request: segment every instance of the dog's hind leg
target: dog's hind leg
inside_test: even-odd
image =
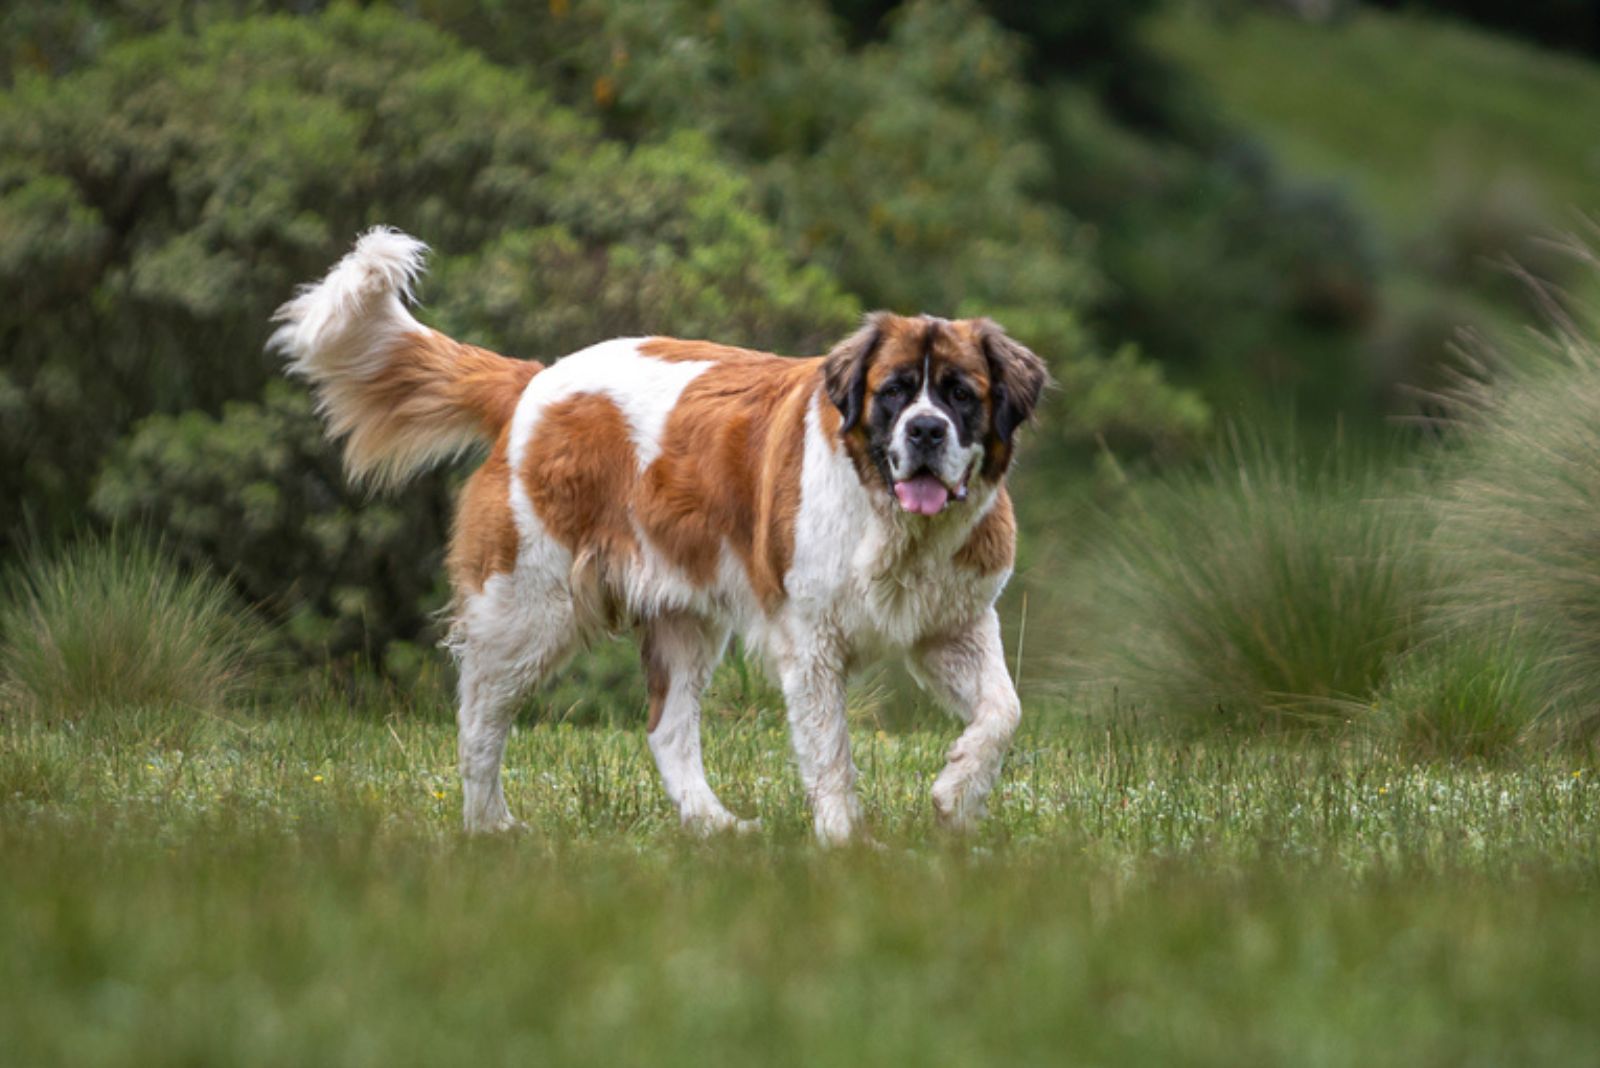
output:
[[[557,668],[579,644],[580,637],[569,592],[554,583],[530,590],[535,580],[522,570],[492,577],[480,592],[466,601],[453,629],[450,644],[457,657],[459,674],[458,747],[463,790],[463,820],[467,833],[495,832],[519,826],[508,809],[501,781],[501,766],[507,739],[519,699]]]
[[[758,826],[755,820],[739,820],[722,805],[707,782],[702,757],[700,722],[700,697],[727,642],[728,630],[689,614],[664,614],[642,624],[642,651],[649,695],[648,741],[670,800],[676,805],[684,826],[702,835],[730,829],[744,831]]]

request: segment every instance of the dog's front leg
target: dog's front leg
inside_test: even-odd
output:
[[[845,696],[845,675],[842,657],[813,654],[783,657],[779,672],[786,701],[792,741],[801,778],[814,814],[815,836],[825,845],[843,844],[853,838],[862,815],[855,791],[857,772],[850,753]]]
[[[991,608],[968,627],[919,646],[910,661],[917,678],[955,715],[968,725],[949,751],[947,763],[933,786],[933,803],[940,822],[957,830],[971,829],[986,813],[986,800],[996,781],[1020,719],[1020,703],[1013,683],[1006,670],[997,613]]]

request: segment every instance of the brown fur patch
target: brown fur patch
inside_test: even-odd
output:
[[[1008,489],[1001,487],[992,508],[974,528],[954,559],[957,565],[973,569],[982,574],[994,574],[1011,567],[1014,561],[1016,533],[1016,523]]]
[[[739,556],[756,595],[770,607],[783,597],[783,577],[792,561],[794,529],[799,506],[806,409],[822,383],[820,359],[792,359],[707,343],[653,339],[640,346],[644,355],[670,360],[708,360],[714,363],[686,386],[664,429],[660,456],[643,475],[635,511],[651,543],[700,586],[713,582],[724,543]]]
[[[935,368],[954,367],[964,372],[980,395],[986,394],[989,382],[988,366],[970,320],[951,321],[925,316],[913,317],[881,316],[875,320],[880,332],[879,346],[867,372],[868,396],[872,396],[890,375],[906,366],[920,366],[925,356],[930,356]]]
[[[426,329],[404,335],[392,348],[381,373],[369,378],[336,379],[323,383],[319,390],[329,414],[330,434],[348,434],[345,451],[348,466],[354,477],[372,477],[380,483],[397,481],[417,468],[485,436],[493,438],[509,422],[525,386],[542,367],[538,362],[511,359]]]
[[[587,392],[553,404],[544,409],[526,451],[520,476],[534,509],[547,530],[577,557],[591,559],[603,569],[638,552],[628,512],[636,480],[636,459],[625,416],[613,401],[602,395]]]
[[[670,668],[660,653],[653,628],[647,624],[642,629],[640,650],[646,678],[648,705],[647,733],[653,733],[660,723],[671,680]]]
[[[515,565],[518,537],[509,501],[510,474],[507,456],[508,428],[500,433],[486,462],[469,477],[457,500],[447,568],[451,583],[458,596],[480,592],[491,575],[509,572]]]

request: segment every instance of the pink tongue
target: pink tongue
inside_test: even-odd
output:
[[[949,491],[936,477],[924,474],[906,481],[895,482],[894,489],[897,499],[905,511],[923,515],[935,515],[944,509],[949,497]]]

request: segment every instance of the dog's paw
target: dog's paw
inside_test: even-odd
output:
[[[745,835],[759,831],[762,823],[759,819],[740,819],[723,808],[712,812],[686,813],[682,816],[682,826],[691,833],[703,839],[723,834]]]
[[[983,800],[973,798],[971,790],[957,778],[941,775],[931,793],[936,821],[943,829],[957,833],[968,833],[974,830],[986,815],[986,806]]]
[[[476,820],[469,818],[464,822],[464,830],[467,835],[475,837],[486,837],[525,832],[528,828],[527,824],[515,818],[508,811],[491,817]]]

